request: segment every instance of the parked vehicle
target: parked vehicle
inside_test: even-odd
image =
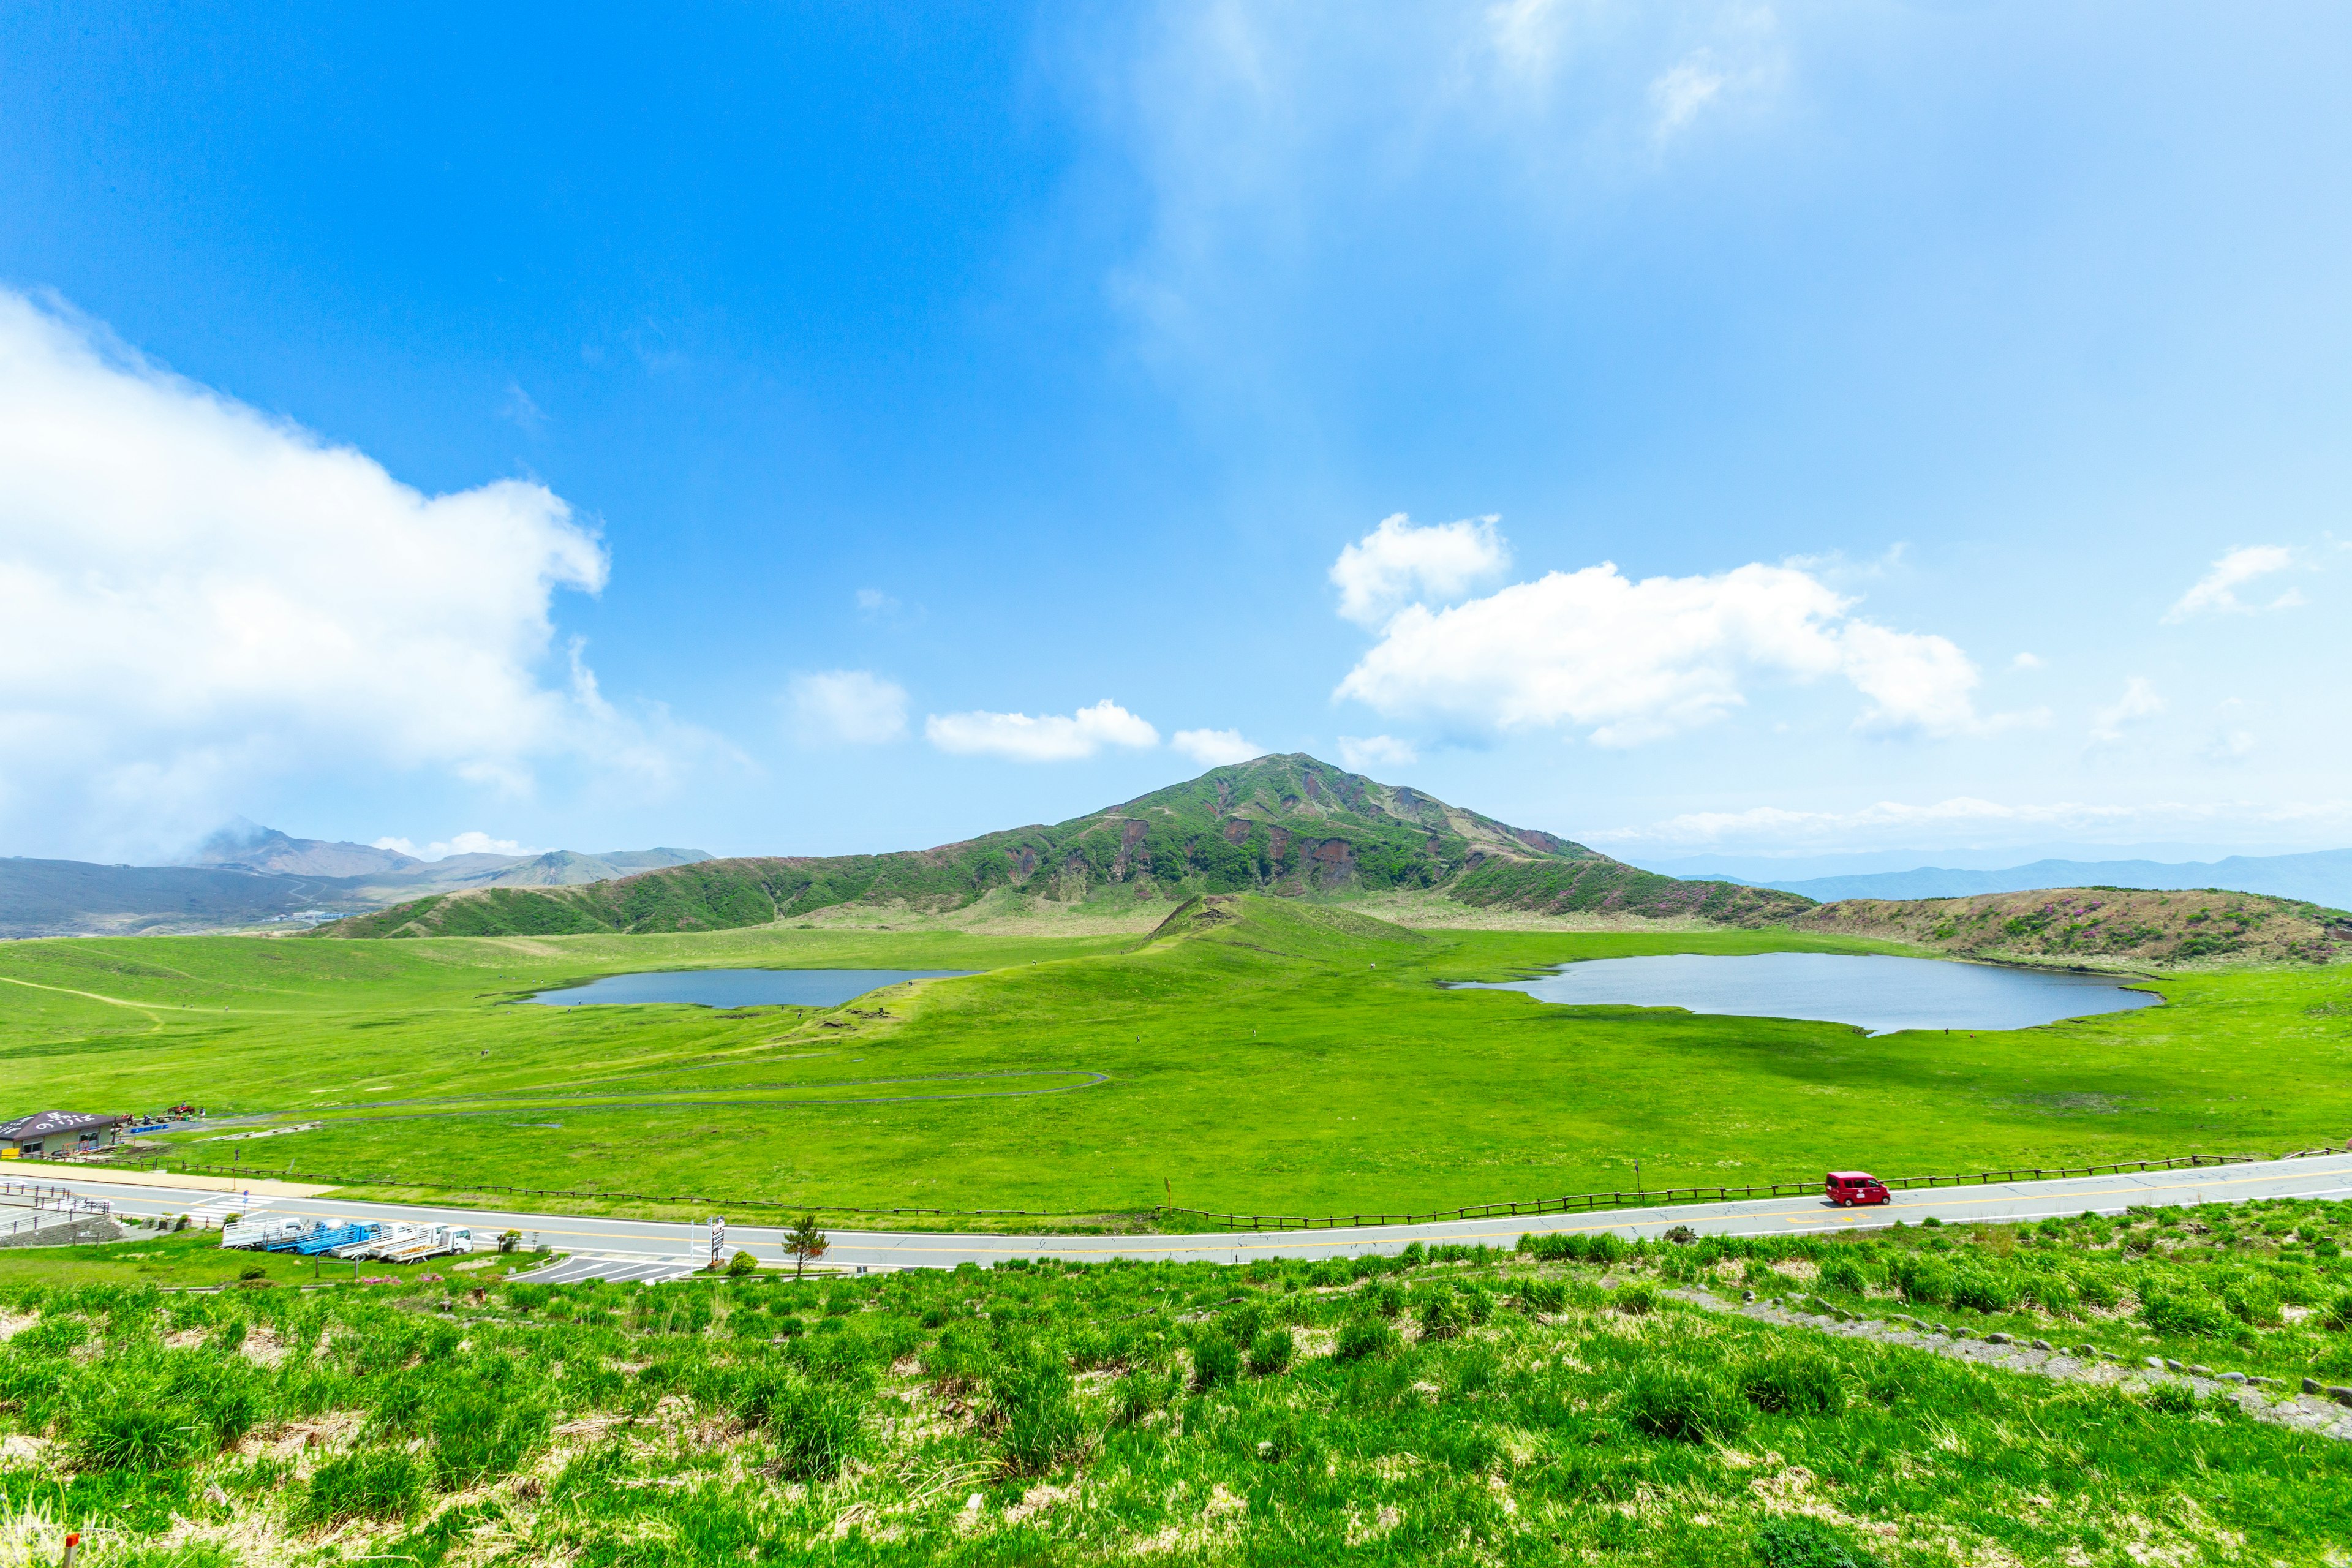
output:
[[[291,1250],[314,1231],[318,1223],[305,1219],[279,1217],[239,1221],[223,1226],[221,1247],[233,1249]]]
[[[315,1256],[373,1240],[384,1227],[376,1224],[360,1224],[345,1225],[330,1222],[297,1243],[292,1250],[302,1256]]]
[[[1824,1196],[1835,1206],[1887,1205],[1891,1197],[1889,1191],[1877,1178],[1868,1173],[1849,1171],[1827,1173]]]

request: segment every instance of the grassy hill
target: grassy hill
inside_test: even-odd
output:
[[[1865,1038],[1843,1025],[1636,1008],[1548,1006],[1513,991],[1449,989],[1578,960],[1676,952],[1864,952],[1884,944],[1822,931],[1405,930],[1321,900],[1212,894],[1169,910],[1160,935],[1023,936],[771,925],[723,932],[341,942],[230,938],[99,939],[0,943],[0,1050],[14,1109],[134,1110],[191,1098],[218,1112],[320,1125],[248,1146],[173,1140],[179,1156],[309,1173],[379,1195],[510,1206],[495,1185],[594,1191],[530,1202],[679,1219],[745,1198],[812,1206],[1059,1210],[1089,1226],[1162,1202],[1246,1213],[1398,1212],[1592,1191],[1662,1185],[1779,1181],[1849,1165],[1901,1174],[2305,1147],[2341,1139],[2352,1097],[2340,1060],[2352,1037],[2351,970],[2306,964],[2176,969],[2148,984],[2168,1005],[2021,1031],[1917,1031]],[[511,1005],[532,992],[611,972],[734,966],[987,970],[880,992],[840,1008]],[[649,1203],[626,1194],[699,1194],[719,1203]]]
[[[429,897],[330,928],[340,938],[709,931],[775,923],[851,902],[935,911],[964,908],[995,893],[1053,904],[1178,902],[1199,894],[1250,891],[1320,900],[1409,890],[1438,890],[1467,905],[1549,913],[1690,919],[1745,926],[1787,919],[1811,906],[1801,897],[1727,883],[1689,882],[1640,870],[1548,832],[1515,827],[1406,787],[1390,786],[1298,753],[1215,769],[1194,779],[1058,825],[1026,826],[926,850],[866,856],[733,858],[667,868],[583,888],[496,889]]]
[[[2218,963],[2329,963],[2352,955],[2352,915],[2301,901],[2221,890],[2159,891],[2109,888],[2076,888],[1951,899],[1904,900],[1850,900],[1809,910],[1792,922],[1800,929],[1933,947],[1956,956],[2000,961],[2131,969]]]

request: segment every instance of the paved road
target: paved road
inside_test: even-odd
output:
[[[1124,1258],[1231,1263],[1263,1258],[1314,1258],[1395,1252],[1414,1240],[1509,1247],[1523,1234],[1613,1232],[1627,1238],[1656,1237],[1678,1223],[1703,1233],[1752,1236],[1821,1233],[1937,1218],[1948,1223],[2030,1220],[2084,1212],[2116,1214],[2132,1205],[2189,1205],[2281,1197],[2352,1198],[2352,1153],[2203,1168],[1902,1193],[1883,1208],[1839,1211],[1810,1197],[1333,1230],[1134,1237],[1049,1236],[832,1231],[829,1266],[877,1268],[937,1268],[1045,1255],[1081,1262]],[[672,1278],[708,1259],[708,1231],[700,1225],[350,1202],[321,1196],[258,1196],[250,1212],[282,1215],[439,1222],[471,1226],[478,1236],[513,1228],[569,1256],[552,1278]],[[125,1216],[188,1212],[190,1193],[83,1179],[75,1173],[74,1191],[109,1200]],[[787,1261],[779,1227],[730,1225],[727,1241],[771,1263]],[[207,1198],[215,1213],[229,1204]]]

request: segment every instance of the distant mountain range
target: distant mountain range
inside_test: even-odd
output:
[[[2168,890],[2218,889],[2297,900],[2340,910],[2352,909],[2352,849],[2264,857],[2234,856],[2210,862],[2168,863],[2147,860],[2085,861],[2049,859],[1993,870],[1923,868],[1904,871],[1783,880],[1726,879],[1795,893],[1824,903],[1853,899],[1900,900],[1969,897],[2046,889],[2103,887]]]
[[[0,939],[62,935],[173,933],[241,928],[331,915],[361,913],[436,891],[498,887],[551,887],[589,883],[709,859],[706,851],[668,847],[587,855],[563,850],[534,855],[466,854],[428,862],[392,850],[349,842],[304,839],[240,820],[207,838],[189,866],[149,867],[18,858],[0,859]]]
[[[990,900],[1101,908],[1176,903],[1200,893],[1249,891],[1324,899],[1425,890],[1466,905],[1564,914],[1694,919],[1750,926],[1790,918],[1811,906],[1806,900],[1727,882],[1683,880],[1639,869],[1547,832],[1513,826],[1405,787],[1387,785],[1304,754],[1285,754],[1213,770],[1197,778],[1057,825],[1020,827],[934,848],[877,855],[709,860],[590,885],[532,889],[503,885],[436,894],[329,928],[326,934],[348,937],[698,931],[766,924],[849,903],[943,913]]]

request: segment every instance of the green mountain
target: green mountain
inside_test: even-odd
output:
[[[1325,900],[1423,889],[1471,905],[1554,913],[1690,919],[1751,925],[1792,917],[1811,901],[1771,889],[1677,879],[1641,870],[1547,832],[1511,826],[1406,787],[1386,785],[1300,753],[1239,763],[1062,824],[1018,828],[926,850],[865,856],[714,859],[575,888],[494,888],[421,899],[326,929],[334,937],[521,934],[730,929],[784,921],[843,903],[897,905],[945,913],[996,893],[1063,904],[1181,900],[1202,894],[1247,891]]]

